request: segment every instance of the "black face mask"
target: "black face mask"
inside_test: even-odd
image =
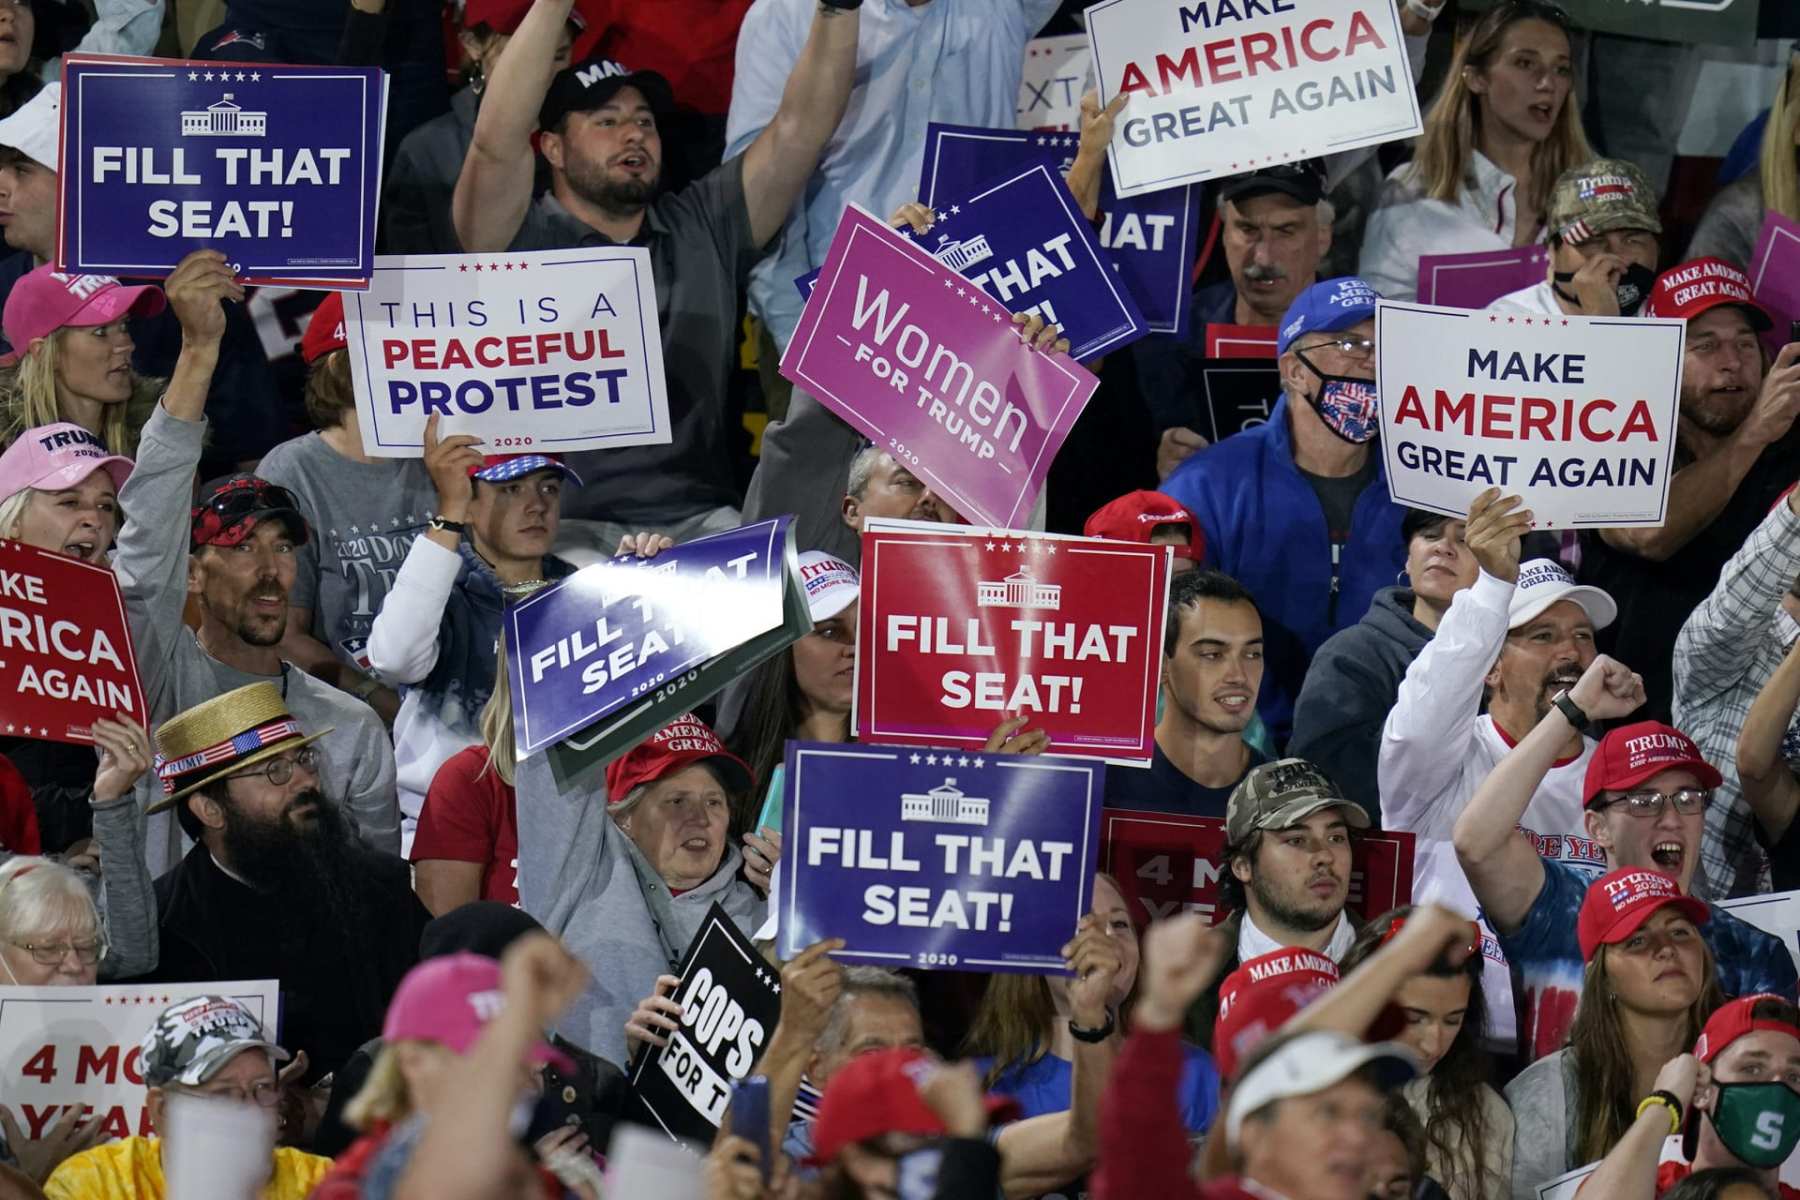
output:
[[[1656,277],[1650,269],[1634,263],[1628,266],[1615,285],[1615,293],[1621,316],[1636,316],[1650,293]],[[1557,296],[1571,304],[1579,305],[1579,299],[1563,287],[1573,280],[1575,272],[1554,272],[1552,287]]]

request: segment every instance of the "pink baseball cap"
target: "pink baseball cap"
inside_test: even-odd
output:
[[[484,1026],[500,1012],[504,1004],[499,963],[493,959],[465,951],[420,962],[402,979],[389,1006],[382,1030],[383,1041],[420,1040],[436,1042],[461,1055],[468,1054]],[[532,1062],[547,1063],[568,1074],[576,1070],[571,1058],[541,1040],[530,1049]]]
[[[27,488],[49,491],[59,491],[77,486],[95,470],[105,470],[112,480],[115,491],[121,490],[133,467],[130,458],[109,453],[100,438],[77,424],[59,422],[25,430],[0,457],[0,499],[10,497]]]
[[[23,355],[35,339],[46,337],[65,326],[88,327],[107,324],[126,316],[151,316],[167,307],[163,291],[155,285],[125,286],[111,276],[62,274],[47,264],[31,271],[15,284],[0,315],[0,325],[16,354]]]

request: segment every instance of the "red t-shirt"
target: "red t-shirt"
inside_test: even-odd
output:
[[[436,772],[424,801],[410,853],[411,861],[444,860],[482,864],[480,898],[516,905],[520,902],[517,887],[518,840],[514,789],[489,767],[490,755],[486,746],[473,746],[452,755]]]
[[[28,783],[14,765],[5,756],[0,756],[0,850],[22,855],[38,855],[42,853],[39,827],[33,800]]]
[[[1667,1192],[1692,1172],[1691,1164],[1675,1161],[1666,1161],[1659,1164],[1657,1178],[1656,1192],[1659,1197]],[[1800,1191],[1783,1182],[1778,1184],[1780,1200],[1800,1200]]]
[[[667,78],[678,104],[707,114],[724,115],[729,107],[735,68],[735,50],[738,32],[752,0],[579,0],[576,7],[587,23],[584,31],[575,41],[573,62],[581,62],[596,52],[633,70],[651,69]]]

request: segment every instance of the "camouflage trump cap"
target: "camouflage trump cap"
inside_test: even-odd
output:
[[[1548,207],[1547,227],[1569,244],[1578,244],[1610,231],[1624,229],[1642,229],[1660,235],[1663,228],[1656,214],[1657,195],[1646,174],[1636,165],[1626,160],[1599,158],[1563,172],[1555,184]]]
[[[1345,820],[1352,828],[1367,829],[1372,825],[1369,816],[1359,805],[1347,799],[1334,782],[1314,764],[1300,758],[1287,758],[1255,766],[1230,794],[1226,819],[1226,843],[1235,846],[1255,831],[1283,829],[1294,826],[1321,809],[1342,807]]]
[[[171,1083],[192,1086],[204,1083],[240,1052],[252,1049],[265,1051],[275,1062],[287,1061],[290,1055],[265,1037],[260,1021],[240,1002],[218,995],[203,995],[179,1002],[162,1011],[140,1043],[141,1073],[147,1087],[162,1087]]]

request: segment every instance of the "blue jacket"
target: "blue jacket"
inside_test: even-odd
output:
[[[1377,471],[1354,507],[1349,541],[1343,547],[1335,580],[1329,532],[1317,494],[1295,466],[1285,395],[1263,425],[1246,429],[1187,459],[1165,482],[1160,490],[1188,508],[1206,533],[1205,564],[1235,577],[1252,593],[1262,613],[1265,632],[1265,672],[1257,708],[1280,746],[1290,733],[1294,703],[1312,656],[1329,636],[1362,620],[1378,590],[1393,585],[1406,560],[1399,528],[1403,510],[1389,499],[1379,446],[1371,443]]]

